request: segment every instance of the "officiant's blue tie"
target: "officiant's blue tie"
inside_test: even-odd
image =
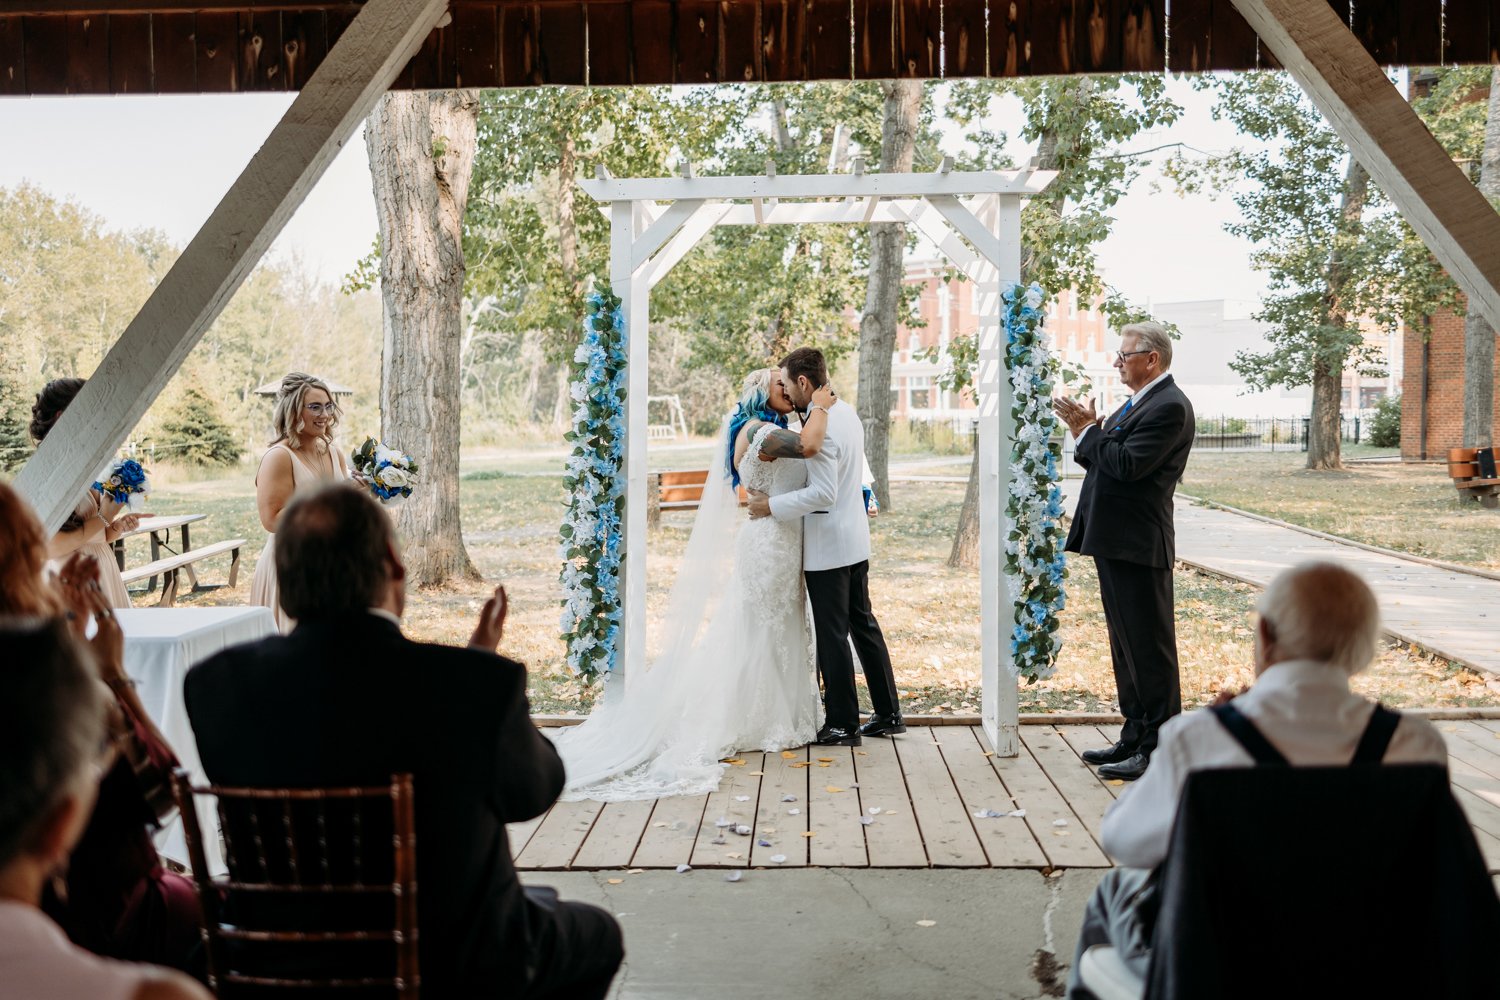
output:
[[[1114,425],[1117,429],[1121,425],[1133,405],[1134,397],[1130,397],[1126,402],[1124,406],[1121,410],[1119,416]]]

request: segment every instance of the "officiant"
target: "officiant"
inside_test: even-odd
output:
[[[1066,550],[1095,558],[1123,724],[1119,741],[1107,749],[1084,751],[1083,760],[1099,766],[1100,776],[1133,781],[1145,774],[1163,722],[1181,712],[1180,681],[1174,616],[1173,569],[1176,554],[1172,496],[1185,468],[1196,430],[1192,406],[1169,372],[1173,344],[1165,328],[1151,321],[1123,326],[1114,365],[1131,397],[1101,422],[1093,404],[1059,397],[1053,406],[1075,437],[1075,457],[1086,473],[1066,543]]]

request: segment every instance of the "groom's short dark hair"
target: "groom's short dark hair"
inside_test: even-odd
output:
[[[803,347],[794,350],[781,360],[780,365],[792,380],[806,376],[814,388],[824,386],[828,381],[827,366],[823,353],[815,348]]]

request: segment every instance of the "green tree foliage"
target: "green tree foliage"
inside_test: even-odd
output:
[[[1371,445],[1384,448],[1400,447],[1401,427],[1401,393],[1384,397],[1378,402],[1369,425],[1369,441]]]
[[[50,378],[90,375],[178,254],[159,232],[111,232],[97,216],[31,185],[0,190],[0,464],[19,447],[21,460],[32,450],[24,429],[34,393]],[[351,436],[376,432],[380,341],[380,304],[369,292],[348,296],[307,276],[309,270],[293,259],[264,264],[253,272],[131,435],[135,440],[159,439],[162,419],[189,386],[211,399],[239,447],[258,449],[268,444],[271,402],[253,391],[292,370],[314,371],[356,389],[353,397],[345,397],[345,430]]]
[[[231,465],[238,461],[243,452],[231,428],[222,418],[214,401],[197,385],[189,385],[177,395],[161,418],[158,432],[152,443],[158,456],[186,464],[201,466],[216,466]]]

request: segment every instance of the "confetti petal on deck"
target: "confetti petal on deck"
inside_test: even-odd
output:
[[[740,870],[735,870],[725,875],[725,882],[736,883],[742,880],[743,874]]]
[[[771,856],[769,860],[773,863],[778,864],[783,864],[788,859],[784,854],[777,854]]]
[[[732,825],[732,822],[726,817],[722,816],[715,821],[716,827],[722,828],[726,828]]]
[[[856,789],[860,787],[860,784],[857,782],[851,782],[848,787]]]
[[[728,759],[722,762],[734,766],[744,766],[747,762],[743,759]]]
[[[1066,827],[1069,825],[1067,820],[1059,818],[1059,819],[1054,820],[1052,825],[1055,827]]]
[[[827,768],[832,765],[828,763],[819,763],[817,767],[823,768]]]
[[[916,922],[917,926],[924,927],[931,927],[936,926],[936,921],[929,919],[924,919]]]
[[[782,802],[793,802],[797,801],[797,796],[793,794],[784,794],[781,799]]]
[[[1113,786],[1121,786],[1125,783],[1123,779],[1112,779],[1107,782]],[[1500,733],[1497,733],[1497,738],[1500,738]]]
[[[855,750],[855,754],[861,756],[869,756],[868,752]],[[1498,733],[1497,736],[1500,736]]]
[[[768,835],[773,834],[777,832],[776,828],[772,827],[762,827],[762,832]]]
[[[620,878],[612,878],[607,880],[607,884],[614,885],[622,884],[624,880]]]
[[[692,870],[690,865],[686,864],[679,864],[675,869],[677,873],[685,873]]]
[[[751,776],[763,776],[765,772],[761,771],[752,771],[747,773]]]
[[[783,759],[794,760],[799,758],[801,754],[791,751],[782,751],[781,755]]]
[[[983,751],[983,757],[991,757],[995,755],[995,751]]]
[[[803,761],[790,764],[789,767],[795,769],[802,769],[810,766],[808,762]]]
[[[882,812],[882,808],[877,806],[872,806],[868,808],[869,814],[873,816],[878,815]]]
[[[867,826],[873,824],[874,820],[872,816],[861,816],[859,819],[860,823]]]
[[[722,834],[712,839],[711,843],[715,845],[722,845],[727,844],[727,840]]]
[[[734,827],[734,831],[737,835],[744,836],[749,836],[753,829],[748,825],[744,824],[739,824]]]
[[[739,802],[745,802],[749,801],[749,795],[735,795],[735,800]]]
[[[769,847],[773,846],[770,840],[763,839],[759,839],[757,843],[761,847]]]
[[[1015,818],[1024,818],[1026,815],[1026,809],[1017,809],[1010,812],[1008,816]]]
[[[805,838],[811,838],[815,836],[816,831],[806,831],[801,833],[801,836]]]
[[[973,816],[980,819],[999,818],[1007,816],[1007,814],[993,809],[982,809],[974,811]]]
[[[793,816],[800,815],[800,808],[792,808],[788,810],[788,814]]]
[[[662,822],[657,822],[652,824],[652,828],[665,828],[669,825],[664,821]]]
[[[825,787],[825,791],[829,793],[840,793],[844,791],[844,789],[837,786],[829,785]]]
[[[644,873],[645,869],[639,868],[633,868],[627,870],[627,874],[639,874]]]
[[[743,857],[742,852],[726,852],[725,856],[728,858],[737,860]]]
[[[820,757],[816,759],[821,763],[830,763],[834,762],[837,758],[825,757]]]

